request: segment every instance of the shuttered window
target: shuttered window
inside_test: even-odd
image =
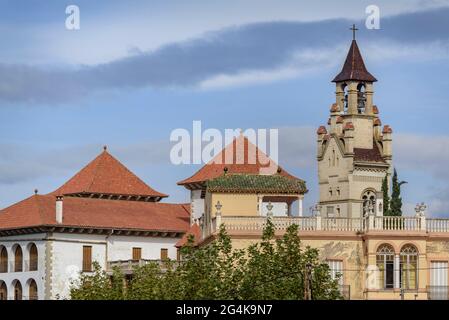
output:
[[[142,249],[140,248],[135,247],[133,248],[132,249],[132,259],[135,260],[140,260],[142,257]]]
[[[92,270],[92,247],[90,246],[83,246],[83,257],[82,270],[85,272],[91,272]]]
[[[343,262],[340,260],[327,260],[327,262],[329,266],[332,279],[337,279],[339,275],[340,277],[338,281],[339,285],[343,285]]]
[[[30,251],[30,263],[29,270],[32,271],[37,271],[38,269],[38,253],[37,248],[35,244],[31,244]]]
[[[167,260],[168,258],[168,249],[164,248],[161,249],[161,255],[160,253],[161,260]]]

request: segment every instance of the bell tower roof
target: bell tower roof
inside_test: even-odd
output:
[[[361,54],[356,41],[355,38],[352,42],[344,64],[342,69],[340,73],[331,81],[334,82],[338,82],[350,80],[361,81],[374,82],[378,80],[367,71]]]

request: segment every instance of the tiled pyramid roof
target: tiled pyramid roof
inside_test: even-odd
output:
[[[54,195],[69,195],[84,196],[89,195],[116,196],[126,196],[124,197],[135,196],[140,199],[150,199],[153,201],[158,201],[163,198],[168,196],[151,188],[115,158],[111,155],[105,149],[102,153],[63,185],[52,193]]]
[[[356,41],[353,40],[346,58],[345,62],[341,71],[331,82],[337,82],[349,80],[363,81],[374,82],[378,80],[368,72],[366,68],[361,54]]]
[[[178,184],[187,186],[191,184],[203,184],[208,180],[221,176],[225,171],[229,174],[259,174],[271,164],[279,175],[294,178],[296,178],[283,169],[252,143],[243,135],[236,138],[227,146],[213,159],[199,170],[192,176],[182,181],[178,182]],[[256,155],[254,160],[247,156],[250,154]]]

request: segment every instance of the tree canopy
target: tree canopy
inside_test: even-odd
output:
[[[223,224],[216,239],[209,244],[199,247],[194,247],[193,236],[181,250],[182,262],[166,261],[164,268],[157,262],[134,268],[131,281],[126,281],[119,269],[115,269],[112,275],[107,274],[96,263],[93,274],[81,274],[79,279],[71,286],[71,299],[88,300],[121,300],[125,299],[140,300],[168,299],[177,300],[217,299],[224,300],[238,299],[245,300],[255,299],[260,300],[268,299],[301,300],[306,298],[317,299],[342,299],[338,285],[338,279],[332,279],[328,264],[319,259],[319,250],[302,245],[298,235],[298,226],[292,224],[281,238],[276,239],[273,225],[268,218],[261,241],[254,243],[243,249],[234,249]]]

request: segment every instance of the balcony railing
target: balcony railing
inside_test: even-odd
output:
[[[137,267],[141,267],[145,265],[147,265],[151,263],[156,263],[160,267],[162,271],[166,270],[169,264],[172,263],[174,268],[175,267],[176,267],[177,262],[172,260],[168,261],[169,260],[155,260],[145,259],[142,259],[138,260],[125,260],[109,261],[107,264],[107,271],[112,271],[113,269],[118,267],[122,272],[127,273],[131,272]]]
[[[427,231],[432,232],[449,232],[449,219],[433,218],[431,219],[426,219],[426,227]]]
[[[300,231],[324,231],[347,232],[389,231],[402,232],[427,232],[431,233],[440,232],[449,232],[449,219],[428,219],[424,216],[405,216],[401,217],[393,216],[370,216],[361,218],[329,217],[312,216],[302,217],[279,217],[275,216],[270,218],[274,226],[275,230],[286,230],[290,225],[297,224]],[[258,232],[264,229],[267,222],[267,217],[263,216],[217,216],[212,221],[208,228],[203,229],[203,236],[207,236],[217,231],[218,225],[225,224],[227,231],[246,232]]]
[[[428,295],[428,299],[431,300],[449,300],[449,287],[447,286],[428,286],[427,289]]]

